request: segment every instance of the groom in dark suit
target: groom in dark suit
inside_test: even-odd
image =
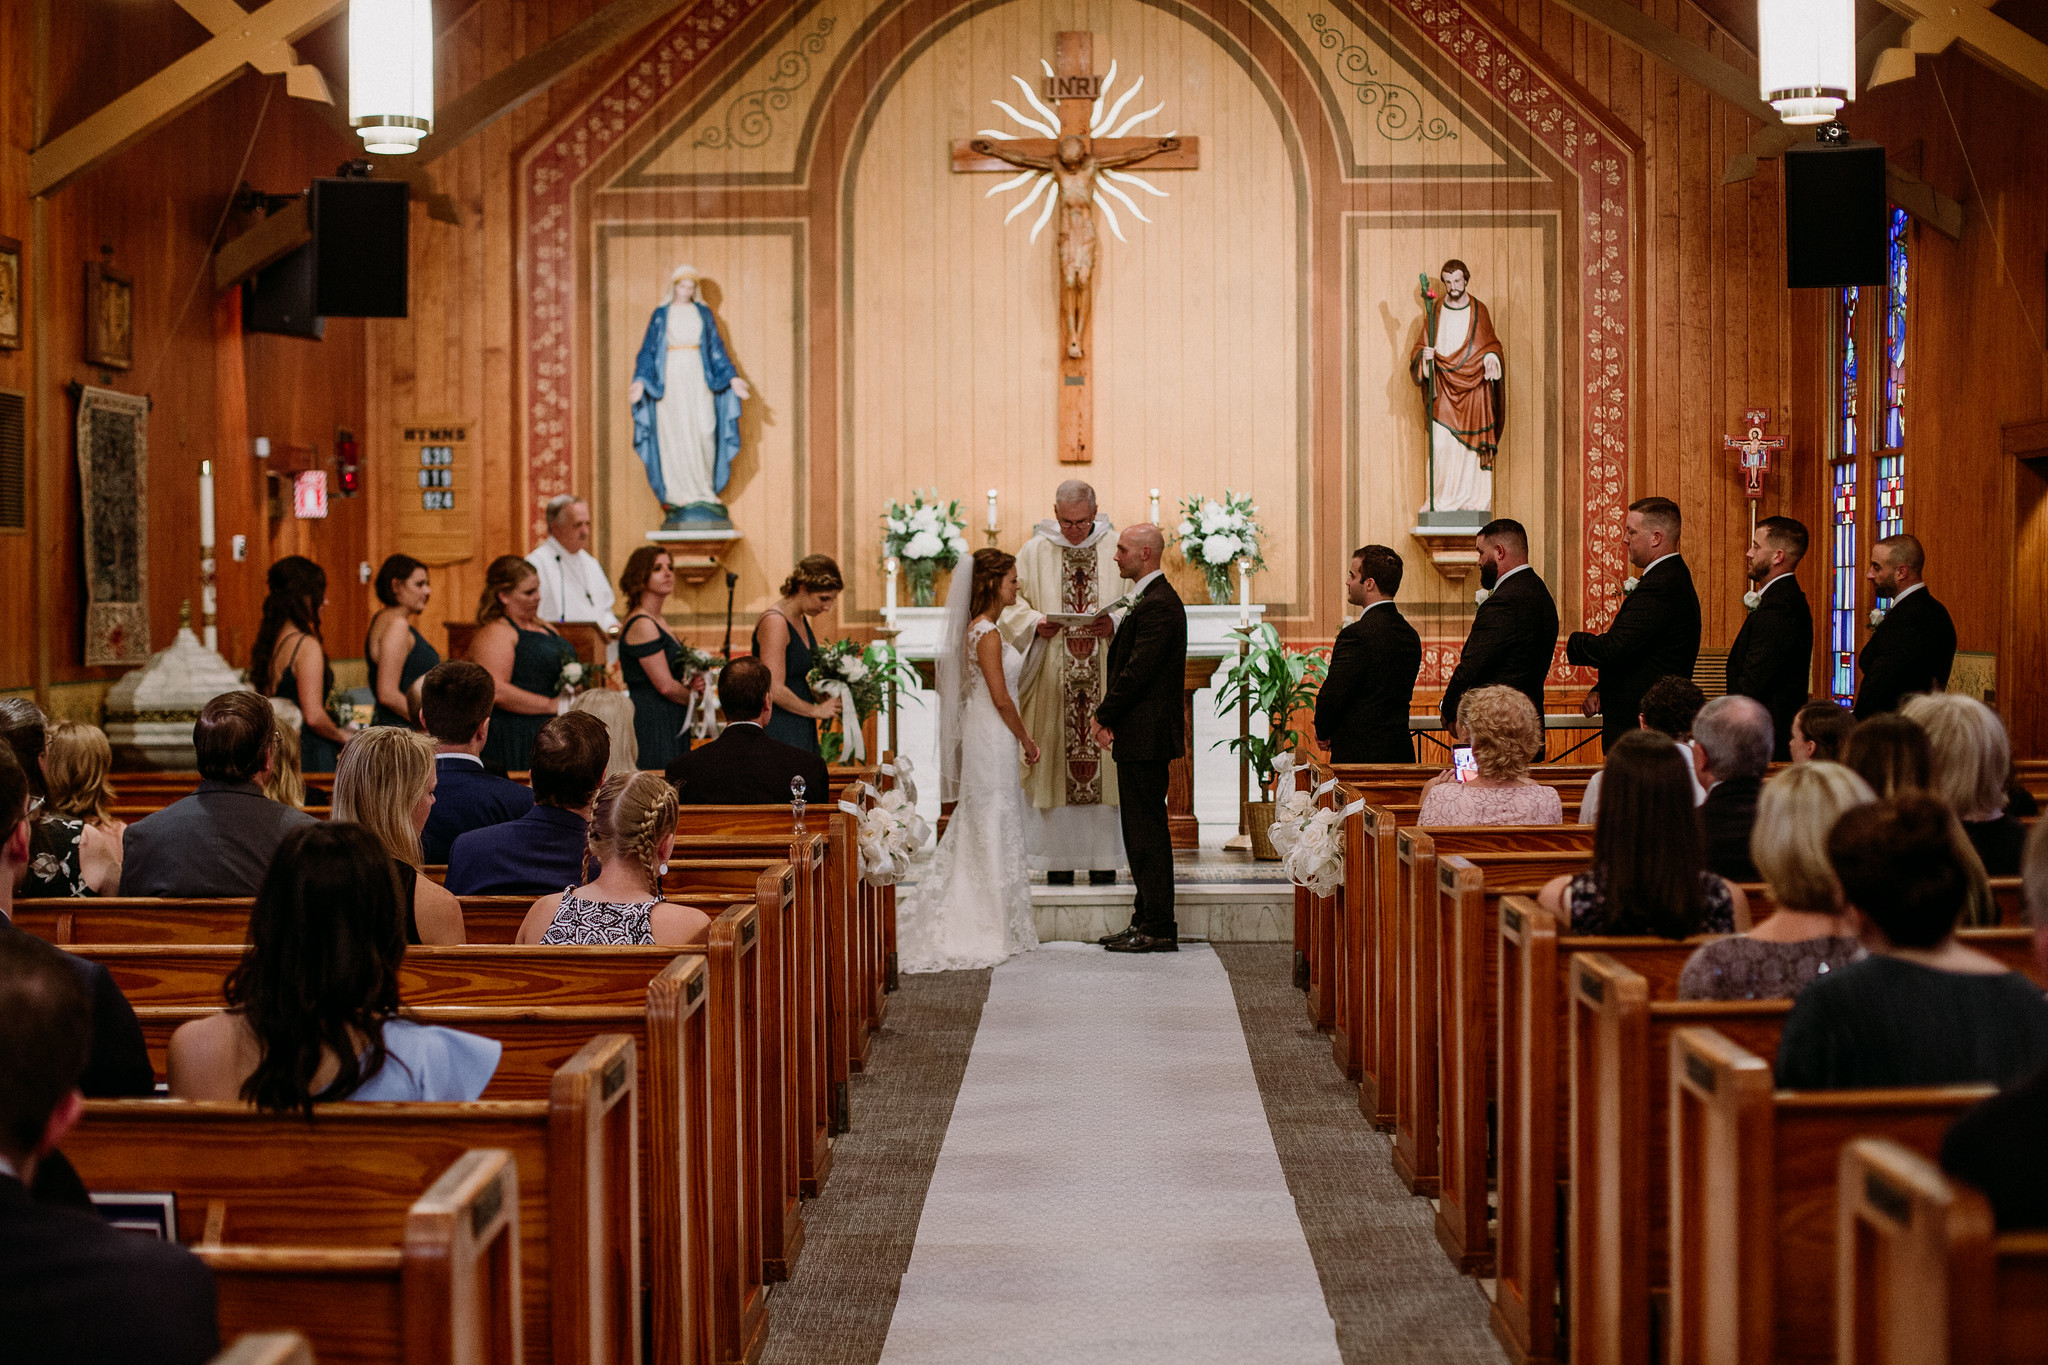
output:
[[[1544,713],[1544,683],[1552,664],[1560,622],[1553,595],[1530,564],[1527,534],[1520,522],[1500,517],[1480,528],[1475,541],[1480,558],[1480,583],[1488,595],[1480,605],[1439,710],[1446,732],[1455,732],[1459,704],[1468,690],[1491,685],[1511,686],[1529,697],[1540,720]]]
[[[1654,682],[1665,676],[1692,677],[1701,635],[1701,610],[1690,572],[1680,554],[1681,514],[1677,503],[1655,496],[1632,502],[1625,517],[1624,539],[1629,563],[1637,572],[1634,584],[1606,633],[1574,632],[1567,639],[1567,661],[1599,670],[1598,688],[1587,697],[1581,713],[1603,717],[1603,749],[1609,752],[1625,733],[1637,728],[1643,695]]]
[[[1806,526],[1791,517],[1773,516],[1758,521],[1747,552],[1747,573],[1757,600],[1730,649],[1727,673],[1727,694],[1752,697],[1771,714],[1775,734],[1773,756],[1778,761],[1788,761],[1792,721],[1809,696],[1813,629],[1811,607],[1794,574],[1809,545]]]
[[[1101,941],[1111,952],[1177,952],[1173,858],[1167,814],[1168,765],[1185,751],[1183,681],[1188,650],[1185,605],[1159,569],[1165,542],[1158,527],[1143,523],[1122,531],[1115,560],[1134,602],[1108,647],[1106,691],[1095,712],[1095,739],[1117,762],[1122,836],[1137,893],[1130,927]]]
[[[1874,547],[1867,576],[1878,596],[1891,596],[1893,603],[1867,639],[1858,658],[1861,677],[1853,711],[1857,720],[1897,709],[1904,696],[1946,689],[1959,641],[1948,609],[1933,598],[1924,581],[1925,552],[1917,538],[1904,533],[1879,540]]]

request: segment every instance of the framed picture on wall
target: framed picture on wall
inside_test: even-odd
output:
[[[110,369],[126,370],[132,366],[133,334],[133,282],[131,277],[98,262],[88,262],[86,266],[85,316],[85,359],[88,364]]]
[[[21,348],[24,320],[22,302],[22,251],[20,241],[0,235],[0,351]]]

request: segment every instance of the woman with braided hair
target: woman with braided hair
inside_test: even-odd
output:
[[[607,778],[597,794],[589,823],[588,850],[601,864],[597,878],[589,884],[542,897],[533,904],[515,940],[522,945],[683,945],[702,941],[711,919],[695,907],[663,900],[660,883],[674,845],[678,806],[675,790],[658,772],[636,772]]]

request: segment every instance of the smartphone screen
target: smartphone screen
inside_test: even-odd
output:
[[[1468,782],[1477,776],[1476,760],[1471,746],[1460,746],[1452,749],[1455,780],[1461,783]]]

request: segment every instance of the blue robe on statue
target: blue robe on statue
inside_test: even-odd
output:
[[[671,506],[663,477],[654,406],[664,397],[667,318],[670,305],[664,303],[653,311],[636,362],[633,378],[643,385],[643,397],[632,405],[633,445],[645,468],[652,491],[663,506]],[[692,300],[702,323],[700,350],[706,384],[713,396],[717,423],[716,453],[711,486],[721,493],[727,484],[740,445],[739,422],[741,403],[731,387],[736,371],[730,360],[710,309],[700,300]]]

